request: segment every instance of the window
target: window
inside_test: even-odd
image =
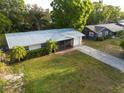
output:
[[[98,34],[98,37],[102,37],[103,35],[102,31],[101,33],[100,31]]]
[[[109,31],[105,31],[105,36],[108,36],[109,33],[107,32]]]
[[[89,36],[92,37],[94,37],[94,33],[93,32],[89,32]]]

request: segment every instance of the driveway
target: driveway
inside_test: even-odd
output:
[[[124,72],[124,60],[117,58],[108,54],[95,49],[84,45],[80,46],[77,46],[76,49],[83,53],[84,53],[95,58],[100,61],[113,67],[123,72]]]

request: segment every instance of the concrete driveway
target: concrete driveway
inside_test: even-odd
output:
[[[75,48],[81,52],[93,57],[94,58],[95,58],[100,61],[113,67],[123,72],[124,72],[124,60],[117,58],[108,54],[95,49],[84,45],[80,46],[78,46]]]

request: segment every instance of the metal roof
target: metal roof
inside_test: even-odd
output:
[[[93,25],[87,25],[86,27],[95,32],[99,32],[96,30],[96,27],[102,27],[107,29],[113,32],[118,32],[122,30],[124,30],[124,28],[114,23],[110,23],[112,24],[105,24]]]
[[[11,33],[5,34],[8,45],[8,46],[10,49],[15,46],[28,46],[32,45],[45,43],[47,41],[51,39],[51,40],[60,41],[69,39],[77,37],[83,36],[85,35],[71,28],[67,28],[69,29],[59,29],[45,30],[35,31],[27,32]]]

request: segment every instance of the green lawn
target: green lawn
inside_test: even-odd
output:
[[[86,45],[94,48],[102,51],[110,54],[117,57],[124,59],[124,50],[120,47],[120,43],[121,39],[109,39],[102,41],[88,40],[83,40],[83,43]]]
[[[42,57],[37,58],[25,61],[25,62],[14,65],[12,68],[15,72],[19,71],[23,71],[25,74],[25,79],[24,77],[25,85],[25,93],[124,93],[124,73],[120,73],[120,71],[119,71],[104,64],[103,64],[97,60],[88,56],[77,51],[76,51],[63,55],[53,55]]]

